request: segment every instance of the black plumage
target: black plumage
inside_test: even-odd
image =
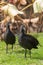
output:
[[[37,39],[31,35],[26,34],[25,31],[25,27],[22,25],[20,29],[21,31],[20,35],[19,36],[19,43],[25,50],[25,58],[26,56],[26,51],[27,53],[26,49],[29,49],[30,56],[31,58],[31,49],[33,48],[37,49],[38,47],[37,46],[39,43]]]
[[[15,44],[16,39],[14,34],[10,31],[10,24],[9,21],[6,25],[6,31],[4,35],[4,40],[6,44],[6,52],[8,52],[8,44],[11,44],[12,46],[12,51],[13,49],[13,44]]]

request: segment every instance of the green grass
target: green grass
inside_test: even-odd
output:
[[[0,65],[43,65],[43,37],[43,33],[39,33],[37,37],[37,34],[34,34],[35,38],[36,36],[37,38],[42,46],[42,47],[38,46],[38,49],[33,49],[31,50],[32,54],[31,59],[29,55],[29,50],[27,50],[27,58],[24,57],[24,50],[20,45],[19,47],[18,42],[17,40],[14,46],[14,51],[12,53],[11,45],[9,45],[9,50],[7,55],[6,52],[6,46],[5,42],[1,41],[3,42],[0,41]]]

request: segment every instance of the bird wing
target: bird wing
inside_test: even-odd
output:
[[[26,41],[32,43],[30,44],[35,45],[39,44],[38,40],[34,37],[31,35],[26,35],[25,38]]]

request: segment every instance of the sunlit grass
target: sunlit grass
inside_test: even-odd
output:
[[[27,58],[24,57],[24,50],[20,45],[19,47],[18,39],[15,40],[17,40],[14,46],[14,51],[12,53],[11,45],[9,45],[9,50],[7,55],[6,52],[6,45],[4,41],[0,41],[0,65],[43,65],[43,33],[39,33],[38,36],[36,35],[38,34],[32,34],[36,37],[37,37],[37,38],[39,41],[41,45],[42,46],[38,46],[38,49],[33,49],[31,50],[32,54],[31,55],[31,59],[29,55],[29,50],[27,50]]]

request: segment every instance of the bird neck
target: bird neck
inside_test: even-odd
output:
[[[6,30],[10,30],[10,28],[11,27],[7,26]]]
[[[22,35],[25,35],[25,32],[22,32]]]

